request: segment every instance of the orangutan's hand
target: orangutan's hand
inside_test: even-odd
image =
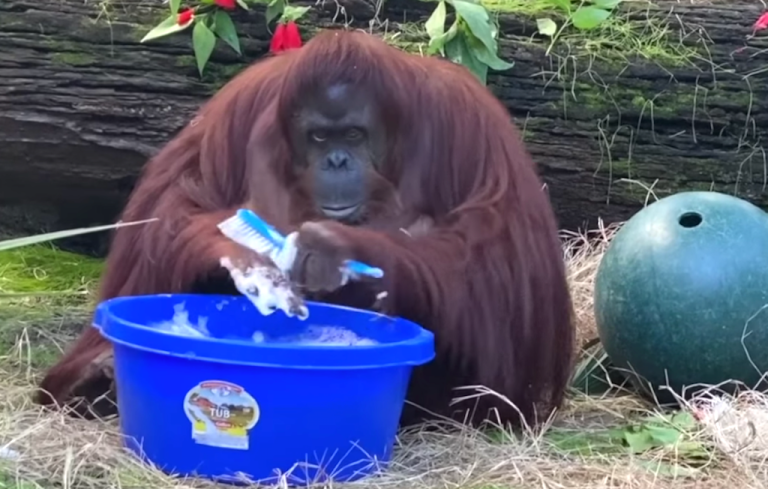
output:
[[[251,301],[263,315],[268,315],[279,309],[285,312],[289,317],[297,316],[301,319],[308,317],[308,311],[303,299],[296,292],[287,277],[271,260],[245,248],[241,248],[230,254],[234,256],[223,256],[220,260],[221,266],[229,270],[230,275],[237,289]]]
[[[347,242],[333,228],[343,225],[331,222],[308,222],[303,224],[297,232],[296,238],[297,254],[290,272],[291,279],[308,292],[331,292],[346,284],[349,277],[343,272],[344,262],[352,258]]]

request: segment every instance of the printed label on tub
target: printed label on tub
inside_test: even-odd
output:
[[[199,383],[187,393],[184,402],[185,413],[192,424],[192,437],[197,443],[214,447],[248,450],[248,432],[258,421],[260,414],[258,405],[252,396],[240,386],[229,382],[214,380]]]

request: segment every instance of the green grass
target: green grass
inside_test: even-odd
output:
[[[670,30],[667,19],[656,18],[651,15],[641,21],[630,21],[626,13],[617,10],[598,28],[587,31],[578,31],[571,26],[567,28],[555,43],[565,45],[561,51],[573,54],[582,53],[604,58],[625,60],[636,56],[673,65],[682,65],[698,55],[696,50],[677,41],[672,41],[668,35]],[[548,0],[480,0],[490,12],[522,15],[534,18],[550,17],[560,25],[566,20],[563,12],[554,8]],[[630,7],[634,3],[645,9],[648,3],[625,0],[624,5]]]
[[[90,314],[90,309],[81,304],[69,306],[32,303],[25,305],[18,304],[7,306],[0,301],[0,354],[3,364],[25,369],[40,370],[53,365],[67,346],[86,325]]]
[[[43,481],[36,482],[31,479],[26,479],[17,473],[13,469],[0,466],[0,489],[51,489],[55,487],[61,487],[61,484],[57,484],[53,482]]]
[[[31,482],[27,482],[19,479],[13,474],[0,471],[0,489],[39,489],[42,487],[35,483]]]
[[[91,294],[97,284],[103,265],[102,260],[62,251],[49,244],[24,247],[0,252],[0,352],[7,354],[10,362],[35,368],[43,368],[50,365],[60,356],[62,348],[87,323]],[[4,482],[0,477],[0,489]]]
[[[543,12],[549,12],[553,10],[551,3],[545,0],[481,0],[480,3],[486,7],[489,11],[503,13],[513,13],[525,15],[534,15]]]
[[[32,294],[41,295],[54,295],[61,294],[84,295],[92,288],[100,276],[103,262],[97,259],[58,250],[50,245],[34,245],[0,252],[0,297],[19,297]]]

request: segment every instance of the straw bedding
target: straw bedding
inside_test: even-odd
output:
[[[417,489],[460,488],[504,489],[521,488],[728,488],[759,488],[768,486],[768,397],[752,391],[737,398],[706,396],[683,405],[678,413],[662,413],[635,396],[617,391],[591,398],[575,393],[543,432],[521,434],[484,434],[447,423],[400,434],[393,468],[386,475],[357,482],[356,486]],[[5,318],[0,324],[13,338],[14,345],[0,361],[0,488],[160,488],[213,487],[212,483],[174,479],[140,463],[120,447],[116,420],[82,421],[59,414],[45,413],[29,402],[29,394],[40,373],[41,360],[36,356],[42,344],[64,346],[85,312],[82,308],[59,316],[60,322]],[[596,336],[592,312],[592,282],[600,257],[616,228],[599,229],[587,235],[567,235],[565,251],[576,309],[580,344]]]

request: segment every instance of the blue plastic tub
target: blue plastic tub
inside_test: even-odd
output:
[[[208,295],[153,295],[114,298],[98,305],[93,323],[114,345],[116,379],[121,428],[129,448],[165,472],[185,476],[199,476],[230,482],[249,480],[274,484],[281,475],[292,485],[315,481],[352,481],[385,469],[390,459],[412,369],[435,358],[433,334],[411,322],[360,310],[309,302],[310,317],[305,321],[289,318],[280,311],[263,317],[246,298]],[[268,337],[297,334],[311,325],[340,326],[379,343],[371,346],[317,346],[252,340],[256,330]],[[180,336],[156,328],[157,323],[172,320],[175,306],[183,303],[193,325],[204,316],[212,339]]]

